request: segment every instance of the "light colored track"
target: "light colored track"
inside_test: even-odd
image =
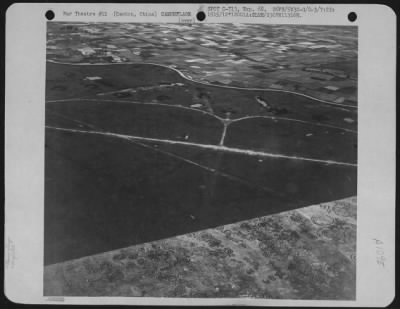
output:
[[[50,111],[50,113],[64,119],[77,123],[79,125],[83,125],[95,130],[97,129],[96,127],[92,125],[85,122],[74,119],[63,115],[59,113],[54,111]]]
[[[182,145],[217,151],[221,151],[225,152],[251,156],[258,157],[269,157],[283,159],[304,161],[330,165],[337,165],[353,167],[357,167],[357,164],[330,160],[325,160],[301,157],[270,153],[260,151],[256,151],[238,148],[229,147],[218,145],[203,144],[180,141],[171,140],[165,139],[151,138],[136,136],[106,132],[96,131],[79,130],[75,129],[63,128],[51,126],[46,126],[46,128],[61,131],[77,133],[88,134],[104,135],[108,136],[112,136],[120,138],[151,142],[168,144],[177,145]]]
[[[225,124],[224,122],[223,130],[219,144],[220,146],[224,145],[224,142],[227,130],[229,124],[227,121]]]
[[[321,103],[344,108],[348,108],[357,109],[357,106],[353,106],[332,102],[320,99],[304,94],[287,90],[283,90],[270,88],[248,88],[231,86],[219,85],[212,84],[195,80],[186,76],[183,72],[173,67],[166,65],[156,63],[148,62],[133,62],[111,63],[73,63],[59,62],[54,60],[48,59],[48,62],[57,64],[66,65],[80,66],[87,65],[96,65],[100,66],[113,65],[151,65],[166,68],[174,71],[180,75],[184,79],[196,83],[208,86],[220,88],[241,90],[248,91],[266,91],[288,93],[298,95],[309,99],[317,101]]]
[[[237,122],[243,120],[255,118],[262,118],[275,120],[290,121],[311,125],[315,125],[317,126],[337,129],[353,133],[357,133],[357,131],[352,130],[335,126],[318,123],[316,123],[300,120],[282,117],[268,116],[248,116],[235,119],[229,119],[229,122],[225,119],[207,111],[192,108],[181,105],[172,104],[156,103],[149,102],[149,103],[134,101],[122,100],[100,99],[71,98],[73,99],[69,99],[47,100],[48,103],[66,102],[73,101],[80,101],[101,102],[105,102],[128,103],[135,104],[150,105],[172,107],[179,108],[193,111],[203,113],[201,114],[206,114],[215,118],[222,122],[224,125],[227,121],[227,125],[233,122]]]
[[[181,105],[171,104],[158,103],[150,102],[147,103],[135,101],[122,100],[100,99],[90,99],[80,98],[76,99],[72,98],[74,99],[69,99],[49,100],[45,102],[52,103],[74,101],[80,101],[101,102],[111,102],[115,103],[134,104],[146,105],[161,106],[167,107],[178,108],[193,111],[208,115],[213,117],[223,122],[224,119],[214,114],[204,110],[196,109]]]
[[[205,170],[209,172],[226,178],[232,181],[238,182],[247,186],[260,189],[269,193],[273,193],[276,195],[287,198],[287,197],[283,195],[273,191],[272,189],[262,186],[256,185],[246,180],[228,173],[224,172],[218,170],[198,163],[170,152],[164,150],[158,149],[143,143],[141,143],[135,140],[130,139],[129,141],[135,144],[151,150],[157,152],[164,154],[164,155],[172,157],[190,164]]]
[[[283,117],[267,116],[260,115],[256,115],[254,116],[248,116],[234,119],[230,120],[230,124],[234,122],[236,122],[248,119],[254,119],[261,118],[275,120],[291,121],[305,124],[318,126],[335,129],[341,130],[352,133],[357,133],[357,131],[336,126],[325,124],[308,122],[306,121],[288,118]]]
[[[214,168],[209,167],[172,153],[164,150],[158,149],[148,145],[132,139],[128,139],[124,138],[126,140],[134,144],[163,154],[185,162],[210,172],[229,179],[233,181],[241,183],[251,187],[254,187],[273,194],[283,197],[285,197],[269,188],[262,186],[256,185],[246,180],[228,173],[220,171]],[[82,124],[96,130],[98,129],[96,127],[88,123],[80,121],[67,117],[61,116],[65,119],[67,119],[77,123],[78,124]],[[53,113],[58,115],[62,116],[57,113]]]

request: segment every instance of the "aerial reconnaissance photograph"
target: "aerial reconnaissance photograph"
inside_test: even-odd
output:
[[[357,26],[329,26],[226,24],[81,23],[47,22],[47,37],[45,144],[44,296],[110,296],[143,297],[298,299],[308,300],[355,300],[356,290],[357,136]]]

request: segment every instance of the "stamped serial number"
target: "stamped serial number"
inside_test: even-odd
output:
[[[375,245],[376,257],[376,261],[379,266],[384,267],[385,267],[385,263],[386,259],[385,257],[384,242],[378,239],[373,238],[375,239],[373,239]]]

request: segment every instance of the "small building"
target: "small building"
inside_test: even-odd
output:
[[[340,88],[339,87],[333,86],[327,86],[325,87],[324,88],[331,91],[336,91]]]
[[[98,76],[93,76],[91,77],[85,77],[84,80],[94,81],[95,80],[100,80],[103,78]]]
[[[96,52],[95,50],[89,47],[85,47],[77,50],[79,51],[83,54],[81,55],[86,55],[84,56],[95,54]]]

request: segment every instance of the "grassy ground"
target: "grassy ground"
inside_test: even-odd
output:
[[[165,106],[111,102],[103,102],[81,101],[75,101],[51,103],[46,106],[46,113],[49,117],[46,122],[47,125],[68,128],[76,128],[77,124],[89,124],[93,126],[92,130],[97,131],[107,132],[153,138],[176,140],[208,144],[218,144],[221,137],[223,125],[219,120],[209,115],[190,110]],[[58,121],[59,117],[69,120],[72,125],[68,125],[64,120],[61,125]],[[51,118],[54,114],[58,118]]]
[[[264,158],[251,157],[192,149],[182,146],[173,148],[160,145],[154,151],[154,145],[146,145],[150,149],[129,141],[105,136],[53,131],[48,130],[46,134],[45,264],[49,264],[126,246],[265,215],[316,203],[345,197],[356,193],[356,168],[318,164],[310,162]],[[215,168],[218,172],[205,169],[200,166]]]
[[[182,80],[176,72],[160,67],[152,66],[152,70],[145,70],[143,66],[139,65],[96,66],[95,65],[83,66],[74,66],[50,63],[46,64],[46,100],[73,98],[95,94],[101,92],[115,91],[115,90],[141,86],[147,86],[164,82],[168,83]],[[87,77],[101,77],[102,79],[93,81],[84,79]]]
[[[351,108],[329,105],[301,96],[289,93],[270,91],[251,91],[222,88],[198,84],[184,79],[175,72],[167,68],[141,64],[135,65],[107,65],[103,66],[89,65],[76,66],[47,63],[46,100],[77,98],[83,97],[88,98],[127,100],[145,102],[155,101],[170,104],[178,104],[186,106],[201,103],[205,106],[209,105],[216,114],[224,118],[229,111],[231,118],[237,118],[249,115],[262,115],[282,117],[332,125],[357,131],[357,110]],[[264,108],[256,101],[256,97],[260,97],[272,107],[269,111]],[[99,96],[98,93],[106,93],[133,88],[136,92],[115,93]],[[169,85],[179,82],[180,86],[164,87],[159,88],[160,84]],[[85,77],[102,77],[101,80],[87,81]]]
[[[282,120],[276,120],[259,118],[257,119],[247,119],[232,123],[227,131],[225,142],[225,146],[257,150],[266,152],[311,158],[325,160],[334,160],[344,162],[353,163],[357,163],[357,134],[334,128],[330,128],[301,123]]]

